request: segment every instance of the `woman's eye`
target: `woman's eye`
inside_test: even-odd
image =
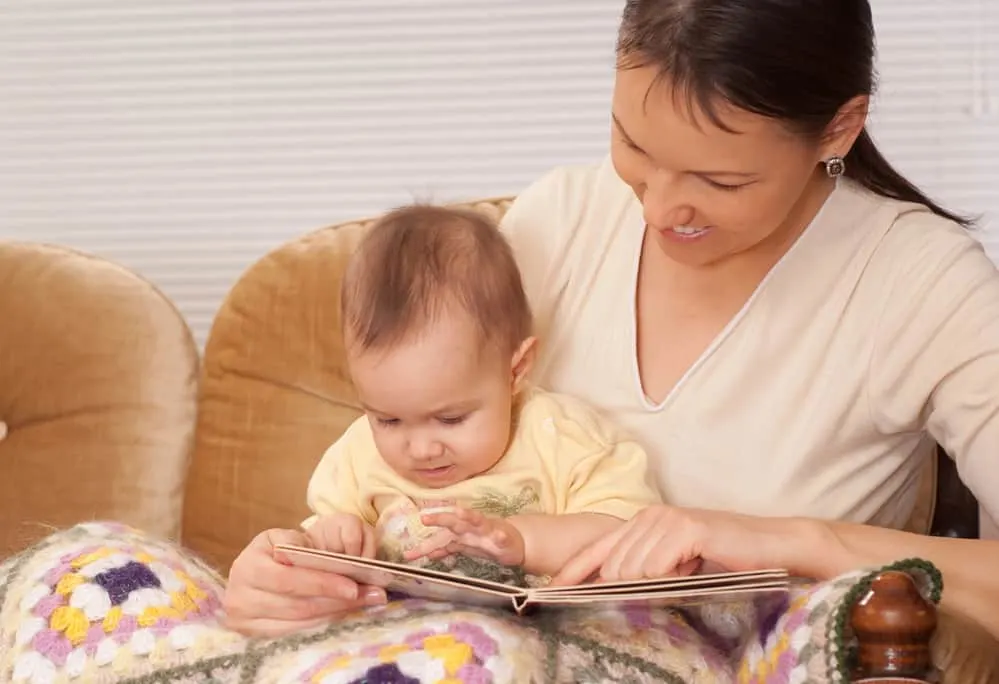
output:
[[[448,425],[454,425],[462,423],[466,417],[464,416],[441,416],[437,419],[442,423]]]
[[[625,139],[623,141],[626,147],[631,150],[639,154],[645,155],[644,151],[637,145],[633,142],[629,140]]]
[[[733,192],[741,189],[747,186],[749,184],[726,184],[711,180],[712,179],[704,179],[710,186],[722,191]]]

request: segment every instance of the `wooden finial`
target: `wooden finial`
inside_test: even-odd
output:
[[[874,578],[867,592],[854,606],[851,613],[851,625],[858,642],[858,666],[857,677],[863,682],[886,681],[926,681],[932,670],[930,654],[930,641],[937,624],[936,606],[923,597],[911,576],[901,571],[885,571]]]

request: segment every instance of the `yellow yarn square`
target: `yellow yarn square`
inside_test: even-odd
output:
[[[68,606],[59,606],[53,613],[50,619],[50,626],[53,630],[64,633],[75,647],[85,640],[90,624],[85,614],[81,609]]]
[[[411,651],[410,647],[404,644],[398,644],[384,647],[379,652],[378,657],[383,662],[391,662],[400,655]]]
[[[86,554],[75,559],[71,562],[71,566],[75,569],[79,569],[96,561],[114,554],[115,550],[107,547],[104,547],[93,552]]]
[[[59,595],[67,596],[72,593],[73,590],[85,582],[84,578],[74,573],[73,573],[62,576],[56,586],[55,590]]]
[[[107,633],[113,632],[117,627],[122,615],[122,610],[121,606],[113,606],[108,612],[102,623],[103,630]]]

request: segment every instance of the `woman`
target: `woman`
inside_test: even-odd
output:
[[[956,458],[959,473],[990,515],[999,515],[999,275],[960,219],[926,197],[887,163],[864,128],[873,87],[874,36],[868,0],[629,0],[623,13],[613,100],[611,160],[595,168],[558,169],[521,194],[503,224],[516,249],[544,339],[540,384],[586,398],[638,433],[649,449],[670,506],[653,507],[578,558],[556,581],[575,583],[597,573],[607,579],[660,576],[701,561],[737,570],[778,566],[818,579],[915,555],[935,562],[948,580],[944,603],[999,635],[998,543],[931,538],[900,531],[912,514],[920,470],[937,440]],[[278,541],[302,542],[297,532],[273,530],[260,535],[234,563],[227,600],[231,625],[251,633],[281,633],[326,620],[337,612],[384,597],[343,579],[276,565],[269,550]]]

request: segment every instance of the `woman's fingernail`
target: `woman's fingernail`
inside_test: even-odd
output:
[[[369,606],[380,605],[386,603],[387,599],[385,592],[379,589],[370,589],[364,593],[364,603]]]

